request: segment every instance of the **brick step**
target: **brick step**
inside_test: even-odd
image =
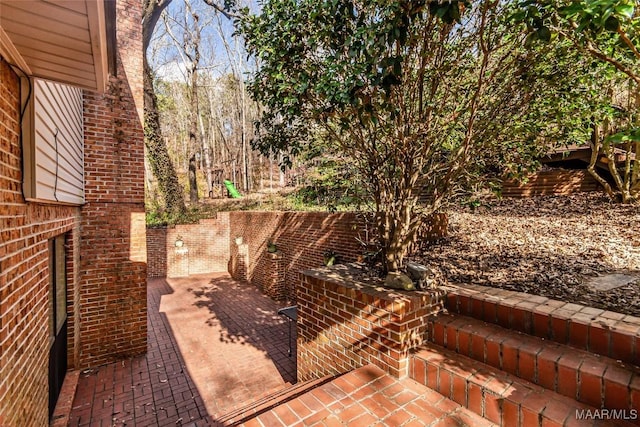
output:
[[[221,423],[227,425],[254,427],[267,426],[271,427],[298,426],[373,426],[434,426],[491,427],[495,424],[434,391],[408,378],[400,380],[392,377],[374,365],[367,365],[337,377],[261,413],[256,413],[253,417],[237,418]],[[214,420],[214,425],[218,425],[221,420]]]
[[[456,286],[451,285],[446,287],[447,294],[446,307],[448,311],[468,316],[514,330],[563,344],[628,363],[640,365],[640,318],[628,315],[560,301],[525,293],[475,285]]]
[[[275,395],[279,395],[295,385],[289,382],[285,382],[285,383],[279,386],[273,388],[263,393],[255,398],[252,402],[254,402],[262,399],[271,397]],[[238,408],[247,406],[243,404],[238,406]]]
[[[497,325],[461,315],[441,313],[430,318],[428,331],[429,341],[453,351],[568,397],[598,408],[629,410],[640,407],[640,369],[636,366],[539,338],[503,328]]]
[[[261,413],[268,411],[293,399],[313,389],[334,379],[333,375],[332,376],[292,384],[288,382],[265,393],[256,399],[229,412],[221,416],[217,416],[216,420],[219,424],[224,426],[237,425],[244,421],[255,417]]]
[[[509,374],[490,367],[480,362],[433,344],[428,344],[421,347],[410,359],[409,368],[410,377],[479,415],[499,425],[507,427],[516,426],[632,426],[624,417],[631,418],[637,413],[629,411],[604,415],[595,408]],[[578,419],[578,415],[582,415],[586,419]]]

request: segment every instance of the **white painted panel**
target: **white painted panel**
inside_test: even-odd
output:
[[[91,90],[104,91],[107,79],[106,25],[104,8],[106,0],[0,0],[0,54],[17,63],[32,76],[82,87]]]
[[[79,39],[83,39],[82,33],[88,31],[88,23],[85,15],[75,12],[70,13],[61,8],[56,5],[38,1],[10,1],[3,4],[3,14],[12,20],[18,22],[41,28],[50,28],[55,32]]]
[[[34,119],[35,195],[36,199],[78,204],[84,204],[83,132],[82,101],[82,90],[72,86],[36,79],[34,86]]]
[[[45,3],[53,4],[59,7],[63,7],[71,10],[77,13],[82,14],[86,14],[87,10],[86,5],[84,1],[72,0],[44,0],[44,4]]]
[[[76,53],[82,53],[91,54],[91,46],[86,38],[74,38],[67,35],[63,32],[55,32],[44,28],[29,26],[22,22],[18,22],[5,17],[0,22],[4,30],[9,34],[14,43],[23,45],[30,48],[58,56],[58,50],[63,49],[63,50],[70,49]],[[89,36],[88,31],[85,36]],[[46,50],[41,50],[44,48],[49,48]]]

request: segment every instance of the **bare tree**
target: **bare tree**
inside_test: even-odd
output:
[[[145,0],[143,22],[143,38],[144,96],[144,104],[145,116],[144,120],[145,142],[149,164],[158,182],[159,189],[164,198],[164,207],[171,216],[181,216],[186,210],[183,192],[178,180],[177,174],[169,156],[165,142],[162,135],[158,110],[158,103],[153,84],[153,74],[147,56],[147,51],[149,47],[154,29],[162,13],[172,0]]]
[[[203,1],[208,7],[191,0],[185,0],[167,10],[162,17],[164,23],[154,37],[153,65],[159,70],[155,84],[156,94],[160,96],[160,121],[170,146],[169,153],[177,164],[187,173],[190,191],[189,198],[192,203],[198,200],[198,180],[205,179],[207,194],[223,195],[222,186],[212,187],[213,182],[221,183],[222,179],[229,179],[246,192],[253,190],[257,179],[262,175],[260,168],[270,166],[259,160],[260,153],[251,149],[250,139],[254,132],[254,123],[258,116],[257,104],[247,96],[244,78],[253,65],[247,58],[243,42],[239,36],[231,34],[233,27],[230,21],[235,15],[213,1]]]
[[[193,7],[190,0],[184,0],[184,9],[180,11],[180,16],[172,16],[164,13],[164,21],[167,34],[173,42],[174,46],[186,68],[186,79],[189,95],[188,99],[189,123],[188,166],[189,200],[193,203],[199,200],[197,180],[197,157],[202,150],[199,122],[200,113],[199,108],[198,83],[198,74],[201,64],[201,54],[202,28],[207,24]]]

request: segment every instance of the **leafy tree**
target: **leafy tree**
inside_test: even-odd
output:
[[[262,13],[254,17],[245,11],[240,23],[240,31],[246,39],[249,51],[256,56],[259,66],[249,85],[253,97],[264,105],[259,134],[253,144],[264,152],[297,154],[309,143],[311,134],[325,134],[344,156],[348,156],[363,178],[365,189],[373,203],[379,243],[387,272],[401,269],[408,248],[430,215],[441,208],[475,159],[490,147],[519,146],[535,140],[533,132],[542,125],[528,126],[529,105],[536,96],[537,81],[526,72],[534,64],[532,56],[522,50],[523,40],[504,19],[506,6],[500,2],[483,0],[471,3],[466,1],[436,2],[401,0],[350,1],[346,0],[269,0],[262,3]]]
[[[580,53],[605,65],[610,68],[604,72],[612,83],[608,89],[609,107],[607,114],[593,118],[591,139],[592,155],[589,171],[603,186],[609,195],[626,203],[637,202],[640,198],[640,101],[640,11],[636,0],[528,0],[520,3],[520,10],[512,16],[516,21],[525,22],[529,30],[527,41],[530,46],[536,41],[559,43],[567,41]],[[601,176],[595,166],[600,155],[606,157],[609,171],[615,182],[615,189]],[[624,160],[622,167],[617,166],[621,153]]]
[[[497,118],[493,123],[508,127],[512,132],[508,139],[484,141],[483,150],[475,156],[473,164],[469,165],[468,187],[472,189],[485,185],[487,180],[494,182],[506,178],[523,179],[540,166],[540,159],[551,150],[572,145],[582,145],[591,138],[594,116],[605,117],[611,114],[611,102],[606,95],[607,89],[612,83],[606,67],[581,54],[566,41],[557,43],[535,44],[522,53],[528,64],[520,75],[521,91],[528,90],[528,105],[525,113],[514,119],[511,115]]]
[[[325,208],[330,212],[347,209],[361,209],[361,186],[358,174],[349,158],[333,151],[334,147],[318,137],[317,143],[311,143],[307,149],[296,158],[301,163],[300,186],[296,193],[296,198],[306,205],[316,205]]]

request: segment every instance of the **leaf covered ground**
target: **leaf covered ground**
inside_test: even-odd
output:
[[[449,211],[449,236],[423,249],[415,258],[425,264],[437,266],[450,282],[476,284],[514,290],[633,315],[640,316],[640,207],[610,203],[602,193],[584,193],[568,196],[549,196],[520,199],[488,199],[479,208],[455,207]],[[592,278],[612,273],[622,273],[639,278],[626,285],[609,291],[596,290],[589,282]]]

